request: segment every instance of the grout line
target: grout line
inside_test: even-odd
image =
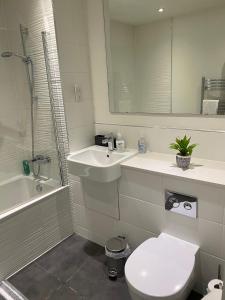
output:
[[[66,287],[71,290],[73,293],[77,295],[78,293],[79,295],[79,292],[70,286]]]
[[[145,203],[145,204],[154,206],[159,208],[159,207],[163,209],[163,211],[167,212],[169,211],[166,211],[164,205],[162,205],[154,203],[141,199],[136,198],[132,196],[121,193],[118,195],[121,196],[135,200],[135,201]],[[207,218],[203,218],[198,216],[196,219],[192,219],[195,220],[201,220],[213,223],[219,225],[223,226],[225,229],[225,224],[223,223],[224,219],[224,217],[223,217],[221,222],[217,221],[213,221]],[[140,227],[138,227],[135,225],[138,229]],[[119,200],[120,202],[120,198],[119,196]],[[186,217],[188,216],[184,216],[182,217]],[[134,224],[129,223],[132,225]],[[123,222],[124,221],[120,220],[121,221]],[[173,213],[172,211],[171,213]],[[180,216],[182,216],[181,214]],[[148,231],[147,229],[146,231]],[[179,217],[179,214],[178,215]]]
[[[138,226],[131,223],[125,222],[127,221],[119,220],[119,222],[123,223],[129,226],[134,227],[138,230],[140,230],[152,235],[152,236],[157,237],[158,235],[158,233],[155,233],[149,230],[139,227],[136,227]]]
[[[69,288],[70,286],[68,283],[79,271],[80,273],[81,268],[87,263],[88,258],[85,259],[85,260],[77,269],[66,281],[66,285],[67,283],[68,285]]]
[[[134,125],[115,123],[107,123],[95,122],[95,125],[111,126],[115,126],[137,128],[149,128],[153,129],[170,130],[174,130],[191,131],[201,132],[210,133],[218,133],[225,134],[225,130],[207,129],[202,128],[198,129],[190,128],[169,126],[151,125]]]
[[[214,255],[205,251],[206,250],[202,250],[200,247],[199,252],[211,257],[212,257],[225,262],[225,258],[220,257],[216,255]]]
[[[155,206],[159,208],[159,207],[163,209],[164,207],[163,203],[162,205],[150,202],[151,201],[148,201],[141,199],[136,198],[132,196],[127,195],[122,193],[119,193],[119,197],[122,196],[127,197],[125,198],[129,198],[137,201],[143,202],[150,205]]]
[[[33,262],[38,265],[38,268],[39,266],[42,270],[43,271],[49,275],[53,277],[59,281],[61,285],[62,284],[65,283],[58,277],[53,273],[50,271],[46,269],[40,264],[36,262]]]
[[[61,290],[60,289],[64,286],[62,284],[60,285],[55,289],[50,290],[48,294],[45,299],[45,300],[49,300],[55,291]]]

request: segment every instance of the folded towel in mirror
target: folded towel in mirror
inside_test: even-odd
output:
[[[207,100],[203,100],[203,115],[216,115],[218,110],[219,100],[211,100],[205,99]]]

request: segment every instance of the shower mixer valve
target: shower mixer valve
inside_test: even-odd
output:
[[[34,157],[35,158],[30,161],[32,162],[36,162],[40,164],[50,163],[51,162],[51,158],[48,156],[41,155],[37,155]]]

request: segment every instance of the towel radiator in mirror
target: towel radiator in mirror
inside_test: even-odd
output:
[[[207,91],[224,91],[224,97],[220,98],[222,97],[215,97],[220,99],[218,100],[221,100],[224,102],[224,106],[223,104],[220,109],[224,112],[222,113],[225,114],[225,79],[211,79],[204,77],[202,77],[202,81],[201,96],[201,115],[203,112],[203,100],[206,99],[207,99],[206,94]]]

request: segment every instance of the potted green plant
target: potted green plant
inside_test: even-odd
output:
[[[183,169],[187,169],[189,167],[193,150],[197,145],[198,144],[190,144],[191,138],[190,136],[189,138],[185,135],[182,139],[178,138],[176,138],[176,143],[171,143],[170,146],[171,149],[179,151],[177,152],[176,158],[177,166]]]

